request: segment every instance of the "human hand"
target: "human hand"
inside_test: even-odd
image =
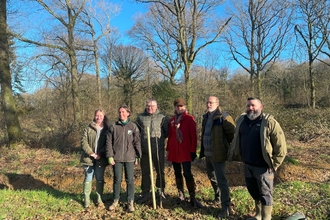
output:
[[[136,165],[140,164],[140,158],[136,158],[135,161],[134,165]]]
[[[193,161],[195,160],[197,156],[196,153],[192,152],[190,154],[192,162]]]

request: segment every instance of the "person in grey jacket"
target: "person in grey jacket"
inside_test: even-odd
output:
[[[144,112],[137,117],[136,123],[140,129],[141,139],[142,157],[140,162],[142,175],[141,186],[142,192],[142,196],[138,203],[142,204],[148,202],[151,197],[150,194],[151,185],[148,146],[147,127],[151,128],[150,129],[150,138],[151,148],[152,164],[155,169],[157,174],[156,181],[156,186],[158,190],[158,195],[165,198],[164,192],[165,184],[164,168],[165,156],[164,148],[165,144],[165,140],[168,134],[168,119],[165,115],[160,113],[158,109],[157,102],[155,99],[148,99],[146,102],[146,107]]]
[[[127,190],[128,212],[135,212],[134,203],[134,165],[138,165],[138,160],[141,156],[140,135],[139,130],[136,124],[129,119],[130,113],[130,109],[124,105],[119,107],[118,111],[119,115],[119,119],[114,125],[110,126],[109,132],[107,137],[106,146],[106,156],[108,159],[109,164],[113,165],[114,179],[113,183],[114,199],[113,204],[109,208],[110,211],[115,209],[117,207],[120,197],[122,175],[123,167],[125,170],[125,175]]]
[[[102,109],[97,109],[94,113],[94,118],[92,122],[84,129],[83,134],[81,140],[81,146],[82,150],[81,163],[83,165],[85,177],[84,180],[84,207],[87,208],[90,204],[90,197],[92,185],[92,180],[95,174],[96,182],[97,205],[105,207],[102,201],[102,197],[104,186],[104,175],[105,169],[108,164],[107,160],[105,156],[106,150],[106,139],[108,131],[108,122],[105,113]]]
[[[286,139],[283,131],[279,123],[271,115],[262,113],[263,106],[261,100],[257,98],[252,97],[247,99],[246,110],[246,114],[242,114],[236,121],[236,132],[231,147],[229,157],[230,161],[236,160],[244,162],[244,172],[247,188],[250,194],[255,201],[256,215],[253,217],[247,219],[254,220],[270,220],[273,203],[273,191],[274,175],[279,166],[282,164],[287,153]]]

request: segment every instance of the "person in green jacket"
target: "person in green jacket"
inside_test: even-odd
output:
[[[247,98],[246,114],[242,114],[236,121],[236,130],[229,156],[229,160],[238,160],[244,162],[244,172],[247,189],[255,202],[256,214],[254,217],[247,219],[254,220],[270,220],[273,203],[273,191],[274,175],[279,166],[281,165],[287,153],[286,139],[283,131],[279,123],[271,115],[262,113],[263,106],[261,100],[257,98]]]
[[[102,197],[104,186],[104,175],[105,169],[108,164],[107,160],[105,156],[106,152],[106,139],[108,131],[108,121],[106,116],[104,110],[100,109],[96,109],[94,113],[94,117],[92,122],[84,129],[83,134],[81,140],[81,146],[82,150],[81,163],[83,165],[85,177],[84,180],[84,206],[85,208],[89,207],[90,203],[90,197],[92,185],[92,180],[95,175],[96,181],[97,206],[104,206],[102,199]]]
[[[231,116],[226,112],[220,108],[218,98],[214,96],[210,96],[206,103],[207,113],[203,115],[202,127],[201,144],[200,158],[205,157],[206,168],[207,174],[215,193],[215,202],[221,202],[221,208],[218,219],[227,218],[230,213],[230,207],[231,203],[229,187],[226,175],[226,164],[229,146],[234,137],[235,129],[235,123]]]

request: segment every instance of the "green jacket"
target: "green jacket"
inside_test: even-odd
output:
[[[212,158],[213,162],[225,162],[227,159],[228,151],[231,143],[234,137],[235,129],[235,125],[234,121],[231,116],[224,111],[223,112],[219,106],[213,116],[213,121],[211,133]],[[203,115],[202,128],[202,139],[204,135],[205,126],[207,119],[207,113]],[[203,139],[201,142],[200,158],[204,158],[204,150]]]
[[[145,112],[139,115],[136,120],[136,123],[140,131],[141,139],[141,144],[142,152],[144,153],[148,153],[148,141],[147,128],[149,125],[150,133],[150,137],[151,149],[152,153],[156,153],[157,147],[158,144],[158,150],[164,150],[165,142],[166,137],[167,139],[168,133],[169,118],[159,112],[158,108],[155,113],[151,115],[145,110]]]
[[[274,168],[276,170],[282,163],[287,153],[287,149],[285,136],[283,131],[279,123],[275,120],[273,116],[268,114],[263,114],[263,118],[261,123],[260,132],[260,136],[262,148],[262,154],[264,159],[270,168]],[[242,114],[236,121],[236,130],[234,139],[232,143],[229,155],[229,161],[242,161],[240,143],[239,129],[241,124],[244,120],[246,114]]]
[[[106,141],[108,130],[108,126],[104,126],[104,127],[101,132],[98,140],[98,144],[96,152],[94,152],[95,150],[95,141],[97,133],[96,127],[94,122],[92,122],[84,129],[83,134],[81,140],[81,148],[82,152],[81,159],[81,164],[84,165],[89,166],[93,166],[94,162],[95,162],[100,166],[104,166],[109,165],[105,156],[106,152]],[[101,157],[98,161],[88,155],[92,154],[93,153],[98,153],[102,156]]]

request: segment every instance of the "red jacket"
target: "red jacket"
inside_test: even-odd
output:
[[[191,152],[196,153],[197,143],[197,130],[195,121],[193,116],[188,114],[184,112],[181,119],[180,124],[180,129],[183,135],[183,140],[181,143],[177,140],[176,135],[175,116],[171,118],[169,122],[168,141],[167,145],[168,157],[168,161],[178,163],[191,161]]]

